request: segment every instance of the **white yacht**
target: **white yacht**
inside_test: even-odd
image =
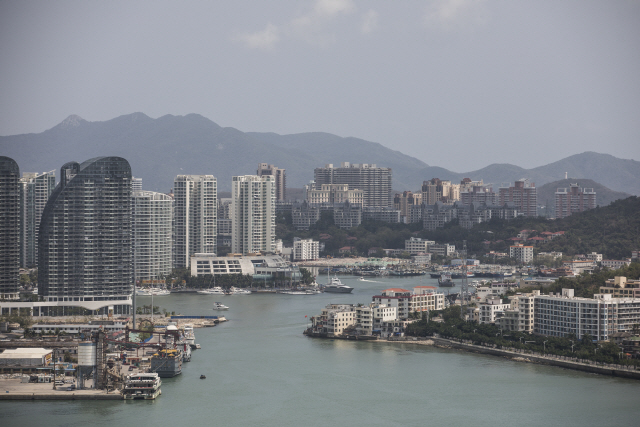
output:
[[[171,292],[169,290],[160,288],[149,288],[149,295],[158,296],[165,296],[170,295]]]
[[[190,346],[194,346],[195,344],[195,337],[193,325],[189,324],[185,324],[184,327],[184,334],[186,343]]]
[[[136,288],[135,292],[136,296],[150,296],[151,294],[148,289],[142,288]]]
[[[209,295],[225,295],[225,293],[221,287],[214,287],[212,288],[204,289],[197,291],[198,294]]]
[[[229,308],[229,307],[219,302],[214,302],[213,309],[214,310],[228,310]]]
[[[333,277],[328,284],[324,287],[324,292],[331,293],[351,293],[354,288],[343,284],[337,277]]]
[[[161,395],[161,380],[158,373],[139,373],[137,374],[127,376],[122,391],[123,399],[128,400],[138,400],[136,399],[152,400]]]
[[[251,291],[247,289],[239,288],[232,287],[230,290],[231,295],[249,295],[252,293]]]

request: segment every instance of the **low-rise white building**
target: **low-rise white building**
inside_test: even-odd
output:
[[[510,250],[509,254],[510,258],[514,258],[519,262],[525,264],[530,263],[533,259],[533,246],[525,246],[521,244],[510,246]]]
[[[311,239],[304,239],[294,238],[293,247],[293,261],[300,261],[317,260],[319,257],[319,242]]]
[[[605,267],[612,269],[617,269],[630,265],[631,261],[632,260],[602,260],[602,266]]]
[[[405,251],[410,254],[415,255],[428,252],[428,246],[431,244],[435,244],[435,241],[432,241],[415,237],[411,237],[407,240],[405,240]]]
[[[503,303],[501,298],[494,297],[486,299],[488,300],[484,303],[479,303],[479,323],[484,324],[495,324],[497,320],[501,318],[504,313],[504,311],[510,308],[510,305]]]

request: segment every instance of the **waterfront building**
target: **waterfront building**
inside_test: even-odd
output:
[[[40,173],[29,173],[25,172],[20,180],[21,194],[21,211],[20,234],[21,258],[20,265],[23,267],[32,267],[37,265],[38,229],[43,210],[48,200],[56,185],[55,171]]]
[[[319,258],[319,242],[311,239],[306,239],[294,238],[293,247],[293,261],[302,261],[315,260]]]
[[[578,184],[570,184],[570,188],[558,188],[555,194],[555,212],[556,218],[563,218],[571,215],[575,213],[595,208],[596,206],[596,193],[593,188],[580,188]]]
[[[81,163],[69,162],[62,166],[59,183],[48,200],[42,215],[39,232],[38,267],[38,283],[39,293],[47,302],[60,303],[42,307],[36,315],[47,315],[47,310],[51,309],[50,314],[65,314],[65,306],[80,306],[94,313],[98,310],[106,314],[106,309],[112,309],[114,314],[130,314],[133,277],[131,167],[125,159],[118,157],[97,157]]]
[[[420,253],[428,252],[429,245],[435,244],[435,241],[428,240],[415,237],[411,237],[407,240],[405,240],[405,251],[413,255]]]
[[[517,285],[512,283],[504,283],[490,282],[478,287],[476,291],[476,296],[479,302],[485,302],[489,299],[503,295],[512,289],[517,287]]]
[[[211,175],[178,175],[174,181],[174,209],[173,254],[173,268],[188,268],[191,256],[196,253],[215,253],[217,249],[217,179]]]
[[[233,176],[232,187],[232,252],[243,254],[262,252],[274,253],[275,249],[275,180],[274,176],[266,175],[261,177],[253,175]]]
[[[19,285],[20,253],[20,174],[18,165],[13,159],[0,155],[0,276],[0,299],[19,299],[18,289]]]
[[[326,204],[339,204],[347,202],[354,204],[363,205],[363,191],[359,189],[350,189],[348,184],[322,184],[320,189],[311,189],[307,190],[306,201],[311,205],[316,206]]]
[[[510,247],[509,257],[516,259],[520,263],[526,264],[530,263],[533,259],[533,246],[525,246],[521,244],[517,244]]]
[[[297,266],[293,266],[279,255],[250,255],[230,254],[227,256],[221,257],[214,254],[196,254],[192,257],[190,271],[192,276],[219,275],[239,274],[248,275],[253,275],[255,280],[269,279],[269,280],[286,277],[286,281],[293,280],[297,280],[301,277]]]
[[[134,280],[139,283],[145,280],[154,280],[172,272],[172,236],[173,202],[172,198],[165,194],[155,192],[138,190],[132,192],[133,239]]]
[[[362,210],[362,221],[378,221],[390,223],[400,223],[401,219],[400,215],[400,211],[392,208],[386,207],[364,207]]]
[[[356,306],[356,331],[358,335],[364,335],[371,336],[380,332],[383,323],[391,322],[397,319],[397,308],[389,306],[385,304],[379,304],[371,303],[368,305],[360,305]]]
[[[347,184],[350,190],[362,190],[363,194],[363,200],[362,205],[365,207],[391,207],[392,200],[391,196],[392,186],[392,170],[389,168],[378,167],[374,164],[351,164],[348,162],[343,162],[340,167],[334,167],[333,164],[328,164],[323,168],[317,168],[314,170],[315,184],[315,189],[322,189],[323,184]]]
[[[487,298],[486,302],[480,303],[479,306],[479,324],[494,324],[499,321],[504,313],[504,311],[510,308],[510,304],[504,304],[501,298],[497,297],[490,297],[492,298]]]
[[[595,339],[601,341],[608,340],[611,334],[632,328],[627,325],[621,330],[618,324],[619,301],[624,301],[624,310],[626,315],[634,305],[633,300],[614,300],[610,294],[597,294],[592,298],[584,298],[574,297],[574,289],[562,289],[562,293],[536,296],[535,300],[534,315],[534,332],[543,335],[562,337],[572,334],[581,339],[586,333]],[[639,321],[640,307],[638,307],[639,311],[629,318],[630,321]],[[640,300],[634,304],[640,306]]]
[[[425,286],[416,286],[413,291],[400,288],[392,288],[382,291],[380,295],[374,295],[371,301],[375,304],[385,304],[390,307],[395,307],[397,310],[397,320],[405,320],[409,318],[409,314],[413,312],[419,313],[434,310],[440,310],[444,308],[444,295],[440,293],[436,292],[436,288]]]
[[[537,190],[534,183],[531,182],[527,179],[521,179],[515,182],[514,186],[508,187],[501,187],[499,190],[499,204],[504,205],[506,202],[516,206],[523,216],[532,217],[537,216]]]
[[[311,318],[313,332],[324,334],[331,336],[339,336],[343,334],[347,328],[352,327],[355,335],[355,327],[357,322],[356,307],[352,304],[330,304],[321,310],[321,314]]]
[[[341,204],[334,204],[333,211],[334,225],[342,229],[348,229],[359,226],[362,221],[362,206],[358,204],[352,204],[349,202],[345,202]]]
[[[278,168],[273,165],[265,163],[260,163],[258,167],[257,174],[259,177],[266,176],[273,176],[275,179],[275,195],[276,201],[286,201],[286,170]]]

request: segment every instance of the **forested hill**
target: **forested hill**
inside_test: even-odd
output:
[[[420,236],[438,241],[454,243],[458,246],[466,239],[470,250],[476,252],[487,250],[506,251],[513,242],[506,239],[518,236],[520,230],[536,230],[528,237],[533,237],[545,231],[565,231],[565,234],[537,247],[535,251],[560,251],[567,255],[581,254],[595,252],[602,253],[605,259],[619,259],[631,257],[631,250],[640,249],[640,197],[634,196],[616,201],[605,207],[600,207],[557,220],[550,220],[543,218],[521,218],[511,221],[493,220],[489,222],[477,225],[471,231],[452,224],[444,229],[432,232],[421,231]]]

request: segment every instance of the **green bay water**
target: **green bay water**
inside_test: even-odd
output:
[[[203,348],[193,353],[192,362],[184,364],[182,376],[163,380],[162,395],[156,401],[112,402],[69,401],[61,402],[0,402],[0,426],[138,426],[151,425],[174,426],[190,425],[233,426],[463,426],[638,426],[640,382],[514,361],[503,358],[416,345],[310,339],[302,335],[308,320],[329,303],[369,303],[372,295],[390,287],[410,288],[417,285],[437,285],[437,280],[426,278],[373,278],[363,282],[352,276],[341,276],[343,283],[356,287],[352,294],[324,294],[304,296],[270,294],[226,296],[205,296],[194,294],[177,294],[154,298],[154,305],[184,314],[198,315],[223,314],[230,320],[213,328],[196,329],[196,340]],[[213,301],[221,301],[231,308],[225,312],[215,312],[211,309]],[[139,304],[150,304],[150,298],[139,298]]]

